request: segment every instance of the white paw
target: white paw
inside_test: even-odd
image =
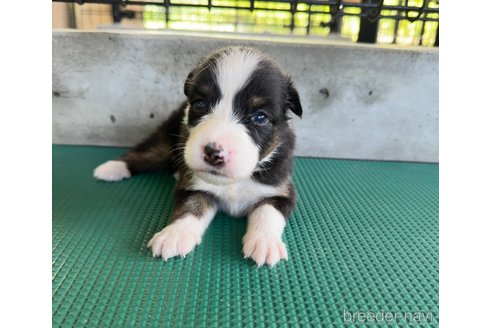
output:
[[[243,238],[243,252],[246,258],[250,258],[256,262],[259,268],[265,263],[272,267],[283,259],[288,259],[287,249],[279,236],[257,233],[247,233]]]
[[[259,268],[266,263],[271,267],[283,259],[288,259],[286,247],[281,238],[283,230],[285,226],[285,219],[279,211],[271,205],[266,204],[257,208],[249,215],[247,232],[243,238],[243,252],[246,258],[250,258],[256,262]]]
[[[201,233],[188,224],[188,222],[184,219],[180,219],[169,225],[159,232],[155,234],[148,244],[152,249],[153,256],[156,257],[160,256],[165,260],[177,256],[185,257],[185,255],[191,252],[201,241]]]
[[[130,178],[131,174],[127,167],[126,163],[122,161],[108,161],[100,165],[94,170],[94,177],[100,180],[111,181],[118,181],[126,178]]]

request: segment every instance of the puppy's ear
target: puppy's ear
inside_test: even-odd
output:
[[[184,93],[188,98],[189,96],[190,90],[191,80],[194,76],[194,70],[192,70],[188,75],[185,82],[184,87]]]
[[[292,81],[290,81],[288,86],[287,93],[287,107],[294,113],[301,118],[303,113],[298,92],[294,86]]]

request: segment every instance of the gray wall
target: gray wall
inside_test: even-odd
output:
[[[303,119],[294,118],[298,138],[297,155],[320,157],[438,162],[438,49],[384,47],[368,45],[346,44],[331,41],[299,43],[292,39],[222,37],[164,33],[133,33],[54,31],[52,41],[53,143],[62,144],[131,146],[145,136],[165,118],[184,99],[183,84],[190,69],[199,58],[215,48],[232,44],[240,44],[257,47],[274,57],[293,78],[299,91],[304,109]]]

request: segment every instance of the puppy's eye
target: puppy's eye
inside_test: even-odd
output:
[[[256,125],[262,126],[267,124],[269,121],[267,114],[262,110],[258,110],[260,111],[255,112],[251,117],[252,122]]]
[[[195,100],[192,104],[193,109],[196,111],[203,111],[207,109],[208,108],[208,104],[205,100],[201,99],[197,99],[199,100]]]

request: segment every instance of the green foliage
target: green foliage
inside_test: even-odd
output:
[[[166,25],[165,7],[150,5],[145,6],[143,14],[144,27],[150,29],[161,29],[196,30],[228,32],[291,35],[306,35],[309,27],[309,35],[320,36],[327,36],[331,32],[327,24],[332,18],[330,5],[310,5],[303,3],[299,3],[296,8],[297,12],[293,15],[290,11],[291,4],[286,2],[277,2],[255,1],[255,11],[242,9],[216,8],[209,9],[205,7],[171,6],[169,10],[169,21]],[[397,20],[389,18],[380,18],[377,43],[394,43],[402,45],[416,45],[433,46],[436,36],[438,23],[430,21],[425,22],[419,21],[411,23],[408,19]],[[360,19],[357,15],[361,13],[361,8],[346,6],[340,9],[343,13],[340,32],[342,37],[357,41],[360,25]],[[250,8],[250,1],[222,0],[212,0],[212,6]],[[413,18],[418,16],[418,11],[381,10],[381,16],[407,15]],[[208,0],[172,0],[173,4],[208,5]],[[424,0],[408,0],[408,6],[415,7],[420,7],[424,4]],[[402,0],[385,0],[384,5],[400,5]],[[429,1],[429,8],[438,8],[438,1]],[[439,18],[437,13],[423,15],[429,18]],[[294,22],[294,28],[290,27]]]

